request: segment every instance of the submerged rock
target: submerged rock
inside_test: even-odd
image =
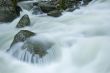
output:
[[[13,56],[18,59],[25,62],[34,63],[44,63],[49,62],[55,59],[57,54],[56,55],[57,51],[53,48],[53,44],[55,44],[47,38],[43,37],[36,36],[32,37],[31,36],[32,36],[35,34],[31,32],[26,30],[20,30],[22,31],[18,33],[15,37],[11,47],[6,51],[8,52]],[[16,43],[18,42],[23,42],[21,43]],[[28,36],[27,34],[28,32]],[[30,36],[31,38],[29,38]]]
[[[16,28],[21,28],[27,26],[29,26],[31,24],[29,16],[26,14],[20,19],[20,20],[17,25]]]
[[[24,42],[27,38],[31,38],[30,37],[35,35],[35,33],[27,30],[22,30],[20,31],[16,34],[12,43],[10,47],[11,47],[15,44],[19,42]]]
[[[17,2],[12,0],[0,0],[0,22],[9,22],[13,21],[16,17],[20,15],[20,11],[17,5]]]
[[[46,14],[49,16],[58,17],[62,15],[61,11],[57,10],[53,10],[55,11],[50,11],[50,12]]]
[[[33,40],[29,39],[28,40],[27,39],[22,47],[22,49],[27,49],[27,51],[29,51],[32,55],[36,56],[34,55],[37,55],[41,58],[45,56],[45,55],[49,53],[46,51],[52,47],[52,43],[44,40],[42,42],[41,38],[40,40],[35,40],[37,39]]]

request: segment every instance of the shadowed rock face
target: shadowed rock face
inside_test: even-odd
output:
[[[28,15],[26,13],[20,20],[17,25],[16,28],[21,28],[27,26],[29,26],[31,23]]]
[[[32,32],[27,30],[22,30],[16,34],[12,43],[10,47],[11,47],[15,44],[19,42],[23,42],[28,38],[35,35],[36,34]]]
[[[17,3],[13,3],[13,1],[11,0],[0,0],[0,22],[10,22],[16,18],[18,15],[19,17],[19,12],[21,11],[17,11]]]

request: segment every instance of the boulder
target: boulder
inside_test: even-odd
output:
[[[46,14],[49,16],[58,17],[62,15],[62,14],[60,10],[52,10],[54,11],[50,11],[50,12]]]
[[[56,52],[58,55],[58,53],[53,47],[54,43],[50,40],[48,40],[50,39],[45,37],[39,36],[35,36],[30,38],[28,36],[28,39],[23,39],[25,38],[21,39],[20,38],[19,36],[17,39],[19,38],[21,40],[19,40],[15,42],[24,41],[22,43],[18,43],[9,48],[7,51],[9,53],[14,57],[22,61],[32,63],[42,63],[40,62],[45,63],[45,59],[48,63],[49,62],[56,58]]]
[[[10,22],[14,20],[14,19],[20,15],[20,10],[18,10],[17,3],[12,1],[13,0],[0,0],[0,22]]]
[[[27,39],[22,47],[22,49],[25,49],[33,55],[37,55],[41,58],[45,56],[45,55],[49,53],[46,51],[52,47],[52,43],[46,40],[38,39],[28,39],[28,41]]]
[[[20,19],[20,20],[17,25],[16,28],[21,28],[27,26],[29,26],[31,24],[29,16],[26,14]]]
[[[15,44],[19,42],[24,42],[27,38],[31,38],[30,37],[35,35],[35,33],[27,30],[22,30],[20,31],[16,34],[12,43],[10,47],[11,47]]]

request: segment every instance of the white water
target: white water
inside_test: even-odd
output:
[[[20,18],[18,18],[11,23],[5,24],[0,24],[0,73],[110,73],[110,58],[109,56],[110,50],[110,6],[110,0],[98,0],[91,2],[88,6],[84,7],[80,7],[82,8],[71,13],[67,12],[64,12],[63,16],[62,16],[58,18],[54,18],[44,15],[39,16],[31,15],[30,12],[25,11],[25,10],[21,13],[22,15],[27,14],[30,16],[32,24],[32,26],[24,28],[21,29],[27,29],[37,33],[38,34],[38,38],[44,38],[54,43],[54,47],[58,52],[56,60],[52,61],[49,63],[44,65],[25,63],[18,60],[14,58],[10,55],[5,52],[6,49],[8,49],[12,41],[14,36],[20,29],[16,29],[15,27]]]

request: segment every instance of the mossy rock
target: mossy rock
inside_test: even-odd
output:
[[[24,42],[26,39],[31,37],[35,35],[35,33],[27,30],[22,30],[20,31],[16,34],[12,43],[10,47],[11,47],[15,44],[19,42]]]
[[[38,58],[42,58],[47,54],[48,54],[47,50],[51,48],[53,44],[54,43],[49,42],[44,40],[45,41],[38,40],[34,39],[36,40],[31,40],[29,39],[25,41],[23,47],[22,45],[22,49],[27,49],[27,51],[28,51],[33,55],[38,55],[40,57]],[[45,44],[45,42],[46,42],[46,43]]]
[[[60,10],[52,10],[54,11],[49,11],[51,12],[47,13],[48,16],[57,17],[61,16],[62,14]]]
[[[16,28],[21,28],[27,26],[29,26],[31,24],[29,16],[26,14],[20,19],[20,20],[17,25]]]
[[[19,8],[17,7],[17,3],[11,0],[0,0],[0,22],[10,22],[14,20],[14,19],[20,15],[20,11],[16,8]]]

